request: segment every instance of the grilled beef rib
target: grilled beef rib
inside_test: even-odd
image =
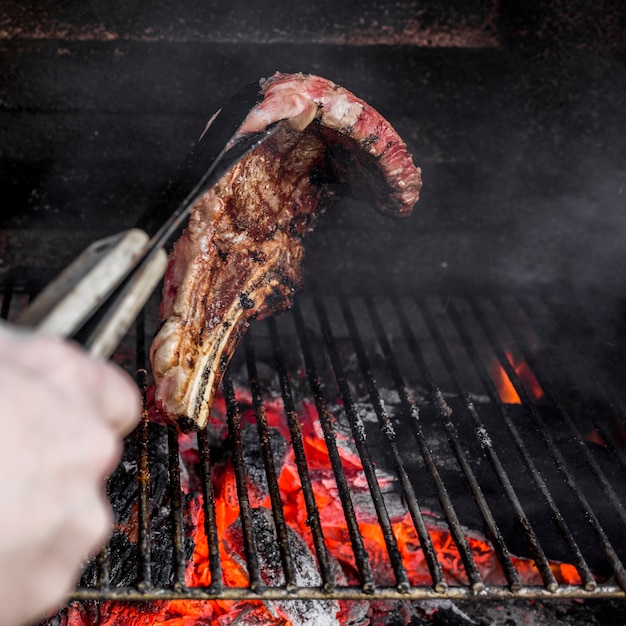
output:
[[[301,281],[302,239],[313,228],[316,218],[343,194],[367,201],[383,212],[395,216],[409,216],[421,189],[421,176],[399,135],[380,114],[347,90],[323,78],[311,75],[278,73],[260,83],[263,100],[251,111],[240,132],[256,132],[281,119],[289,120],[269,140],[246,157],[200,198],[194,207],[186,230],[174,245],[164,283],[161,311],[162,324],[151,346],[151,360],[156,383],[156,401],[161,410],[185,430],[205,427],[216,389],[231,356],[253,317],[258,319],[289,307]]]

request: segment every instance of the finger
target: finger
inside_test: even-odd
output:
[[[32,376],[43,376],[46,381],[55,385],[66,393],[72,391],[72,385],[76,392],[84,391],[90,394],[97,410],[110,426],[120,435],[128,434],[136,425],[140,417],[141,405],[139,391],[129,375],[116,365],[99,359],[93,359],[76,344],[56,339],[43,334],[16,330],[3,334],[0,326],[0,333],[7,344],[4,356],[9,358]]]
[[[119,367],[112,363],[99,360],[93,362],[97,369],[96,374],[97,379],[96,402],[106,421],[119,435],[124,436],[132,431],[140,419],[142,407],[140,394],[137,386],[129,375]]]

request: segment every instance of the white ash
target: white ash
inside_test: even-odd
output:
[[[386,436],[391,440],[395,439],[396,435],[396,434],[390,419],[388,419],[383,422],[382,427],[381,427]]]
[[[488,447],[492,447],[492,441],[484,426],[479,426],[481,427],[476,428],[476,433],[480,444],[482,448]]]
[[[488,395],[484,394],[469,393],[468,396],[471,401],[477,404],[491,404],[492,401]]]
[[[460,618],[462,624],[478,624],[478,622],[474,620],[468,615],[457,607],[455,603],[450,600],[434,600],[432,601],[419,603],[419,605],[428,615],[432,616],[435,612],[444,611],[449,612]]]
[[[378,417],[375,410],[373,406],[365,401],[361,401],[357,403],[358,409],[364,423],[378,423]]]
[[[355,406],[355,428],[357,436],[362,440],[366,440],[367,436],[364,424],[361,418],[360,413]]]

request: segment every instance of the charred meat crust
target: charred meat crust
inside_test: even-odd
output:
[[[164,321],[152,344],[151,357],[157,386],[156,397],[162,411],[186,429],[205,427],[215,390],[236,347],[252,319],[261,318],[289,307],[301,282],[302,238],[312,230],[319,216],[341,196],[348,195],[367,201],[383,212],[397,216],[409,215],[419,193],[421,178],[403,142],[387,122],[368,105],[337,85],[317,76],[277,74],[263,83],[264,99],[243,125],[267,124],[275,115],[299,119],[295,129],[286,125],[258,149],[243,160],[201,198],[193,209],[188,227],[173,249],[164,286],[161,314]]]

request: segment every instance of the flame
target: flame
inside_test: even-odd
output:
[[[149,602],[147,607],[119,602],[105,602],[97,605],[98,619],[88,614],[85,607],[75,603],[67,607],[65,624],[135,625],[158,624],[177,626],[206,623],[224,626],[244,620],[248,624],[287,626],[292,624],[275,604],[270,610],[262,601],[179,601]],[[330,459],[314,405],[304,401],[300,414],[303,442],[326,543],[331,557],[338,566],[339,584],[359,585],[359,577],[335,480],[330,467]],[[228,459],[213,466],[215,511],[224,586],[229,587],[246,587],[250,581],[243,561],[227,544],[228,535],[240,514],[234,470]],[[314,555],[313,540],[308,522],[303,492],[292,449],[290,445],[278,478],[286,522],[306,543]],[[409,512],[392,519],[392,527],[410,583],[415,586],[430,585],[432,580]],[[186,514],[193,521],[195,548],[186,573],[186,584],[191,587],[208,587],[211,583],[208,543],[204,530],[204,513],[202,495],[198,493],[187,507]],[[377,584],[383,586],[395,584],[381,528],[373,514],[357,510],[358,524]],[[450,533],[433,516],[429,532],[448,585],[467,585],[468,581],[460,554]],[[491,544],[483,537],[467,536],[468,544],[486,584],[506,585],[504,574]],[[368,491],[359,457],[350,447],[348,439],[337,432],[338,447],[345,473],[352,491]],[[269,424],[278,430],[289,442],[289,432],[281,399],[266,402],[265,408]],[[512,557],[523,585],[542,585],[542,580],[532,560]],[[552,570],[559,582],[580,585],[578,573],[571,564],[552,563]],[[249,485],[251,507],[271,508],[269,496],[261,494],[254,485]],[[196,462],[197,454],[184,434],[180,436],[184,462]],[[354,603],[339,602],[338,622],[345,623]],[[243,410],[241,422],[254,422],[252,410]],[[238,397],[245,405],[250,399],[242,394]],[[524,372],[524,364],[517,364],[516,371]],[[504,396],[503,401],[510,401],[510,396]]]
[[[521,400],[512,383],[501,364],[496,360],[493,364],[491,374],[499,396],[502,402],[509,404],[521,404]],[[533,399],[538,400],[542,398],[544,393],[531,370],[526,361],[522,360],[516,360],[510,352],[506,352],[507,361],[512,365],[517,376],[520,380],[529,394]]]

